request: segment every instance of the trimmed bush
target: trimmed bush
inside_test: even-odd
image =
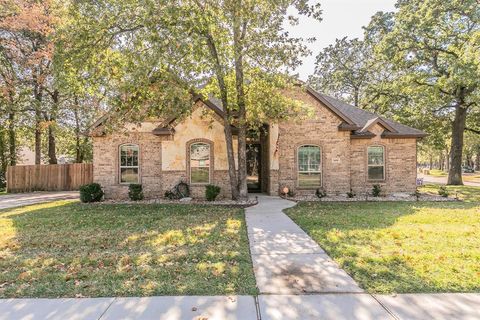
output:
[[[144,198],[142,185],[140,184],[130,184],[129,187],[129,193],[128,193],[130,200],[135,201],[143,200]]]
[[[447,198],[449,196],[449,192],[445,186],[441,186],[438,191],[438,194],[443,197]]]
[[[374,186],[373,184],[372,193],[373,197],[377,197],[380,196],[381,192],[381,186],[379,184],[375,184]]]
[[[207,201],[214,201],[219,194],[221,189],[219,186],[213,185],[206,185],[206,186],[205,194]]]
[[[326,197],[327,194],[325,190],[321,188],[317,188],[315,194],[317,197],[321,199],[321,198]]]
[[[81,202],[88,203],[93,202],[97,202],[101,201],[104,195],[104,193],[99,183],[92,183],[90,184],[82,185],[79,190],[80,190],[80,198]]]

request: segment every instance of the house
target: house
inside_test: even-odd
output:
[[[316,115],[307,120],[265,124],[261,134],[249,139],[247,148],[248,186],[250,192],[262,192],[275,195],[286,186],[300,194],[313,194],[319,187],[331,194],[345,194],[351,190],[358,194],[369,192],[374,184],[380,184],[385,193],[414,192],[416,187],[416,168],[417,140],[427,135],[423,132],[357,108],[308,88],[296,88],[288,94],[312,107]],[[145,197],[163,197],[164,193],[181,181],[188,182],[193,197],[203,197],[206,184],[214,184],[221,187],[221,195],[229,197],[230,193],[228,170],[221,106],[214,99],[204,101],[198,98],[191,114],[185,119],[169,119],[169,121],[149,120],[138,125],[125,124],[125,130],[107,134],[102,130],[106,116],[95,123],[90,132],[93,142],[94,181],[101,184],[107,198],[126,198],[129,183],[142,183]]]

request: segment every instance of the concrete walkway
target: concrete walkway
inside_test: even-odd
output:
[[[281,210],[294,206],[296,203],[277,197],[261,196],[259,198],[259,204],[246,209],[246,221],[255,275],[258,288],[261,294],[302,294],[325,293],[359,293],[363,292],[353,279],[343,270],[297,225]]]
[[[42,192],[20,193],[0,195],[0,209],[4,209],[17,207],[35,204],[53,201],[59,200],[74,199],[79,199],[79,191],[60,191],[58,192]]]
[[[147,320],[310,320],[339,320],[343,319],[354,320],[375,320],[379,319],[400,320],[426,320],[430,319],[441,320],[480,320],[480,294],[410,294],[391,296],[372,296],[366,293],[352,294],[328,294],[300,295],[261,295],[257,297],[247,296],[171,296],[136,298],[90,298],[68,299],[0,299],[0,320]]]
[[[275,197],[259,196],[259,205],[246,209],[246,216],[249,239],[257,285],[261,294],[257,297],[247,296],[171,296],[136,298],[28,299],[0,299],[0,320],[109,320],[113,319],[138,320],[313,320],[321,319],[330,320],[350,319],[357,320],[384,319],[397,320],[424,320],[429,319],[448,320],[452,319],[467,320],[480,319],[480,294],[421,294],[371,295],[362,291],[351,277],[347,274],[302,230],[281,211],[285,208],[290,207],[295,203]]]

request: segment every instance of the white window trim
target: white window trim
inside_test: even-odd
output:
[[[119,158],[118,174],[119,172],[118,180],[119,184],[123,185],[127,185],[132,184],[129,182],[122,182],[121,180],[122,178],[121,173],[122,169],[127,168],[125,169],[133,168],[137,168],[137,184],[140,183],[140,148],[138,144],[126,143],[128,144],[124,144],[120,145],[118,150],[119,156],[118,160]],[[132,147],[132,146],[137,148],[138,157],[137,162],[138,160],[138,165],[136,166],[122,166],[121,161],[122,153],[121,155],[122,147],[128,147],[128,146]]]
[[[386,161],[385,156],[386,158],[386,151],[385,146],[381,145],[372,145],[367,147],[367,177],[367,181],[373,181],[371,182],[379,181],[377,182],[385,181],[386,179],[386,172],[385,167]],[[383,160],[382,165],[374,164],[369,164],[369,154],[368,152],[371,147],[381,147],[383,152]],[[369,176],[369,171],[368,169],[371,167],[380,167],[380,165],[383,169],[383,178],[381,179],[371,179]]]
[[[189,160],[188,158],[189,164],[189,176],[190,184],[193,185],[207,185],[211,183],[211,161],[212,163],[211,156],[211,144],[206,142],[199,141],[197,142],[192,142],[189,146]],[[191,160],[192,154],[192,147],[197,144],[203,144],[208,146],[208,150],[209,158],[208,157],[209,165],[207,166],[199,166],[194,168],[208,168],[208,182],[192,182],[192,164]]]
[[[322,156],[323,154],[322,149],[320,146],[313,144],[305,144],[298,146],[296,151],[297,165],[296,163],[297,169],[296,167],[297,173],[297,188],[304,189],[314,189],[323,187],[323,161]],[[302,147],[309,147],[307,146],[311,146],[319,148],[320,153],[320,167],[319,165],[320,170],[318,171],[300,171],[299,168],[300,165],[299,152]],[[304,186],[300,186],[300,174],[303,173],[320,173],[320,185],[318,186],[310,186],[308,187]]]

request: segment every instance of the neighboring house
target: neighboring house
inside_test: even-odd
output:
[[[414,193],[416,186],[416,153],[417,139],[427,136],[424,132],[378,116],[317,92],[310,88],[303,90],[299,88],[288,95],[311,106],[315,109],[315,116],[307,120],[265,124],[263,132],[258,138],[249,139],[247,151],[248,183],[250,191],[264,192],[276,195],[286,186],[300,194],[314,194],[319,187],[331,194],[345,194],[351,190],[358,194],[369,192],[374,184],[380,184],[386,193],[401,192]],[[129,183],[142,183],[146,197],[163,197],[164,193],[180,181],[187,181],[194,197],[203,197],[206,183],[221,186],[222,196],[230,196],[228,169],[221,108],[215,100],[204,101],[197,99],[194,110],[191,115],[182,120],[174,119],[167,121],[145,121],[139,125],[125,124],[125,131],[105,135],[103,128],[106,117],[102,118],[91,127],[90,134],[93,138],[94,181],[102,184],[107,198],[126,198]]]
[[[31,148],[24,146],[19,149],[17,162],[16,165],[35,165],[35,152]],[[57,164],[63,164],[72,163],[75,161],[73,161],[72,157],[65,155],[57,155]],[[48,161],[44,159],[41,164],[48,164]]]
[[[35,152],[29,148],[24,146],[19,149],[18,154],[17,165],[34,165],[35,163]]]

